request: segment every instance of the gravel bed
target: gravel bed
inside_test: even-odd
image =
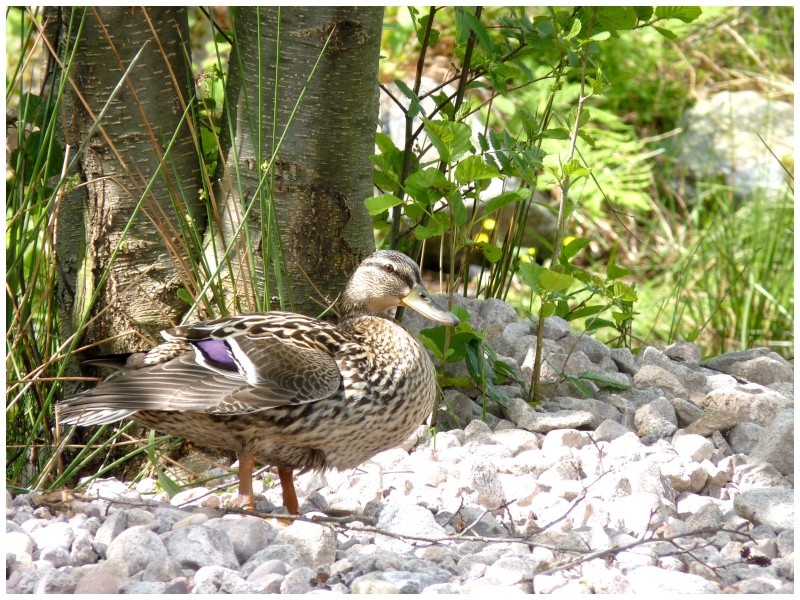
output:
[[[474,391],[447,390],[438,420],[451,428],[430,438],[424,426],[402,447],[383,452],[354,471],[304,474],[296,479],[303,516],[293,521],[243,514],[222,508],[234,495],[201,488],[188,489],[170,499],[149,479],[132,486],[113,480],[95,481],[82,492],[6,495],[6,593],[476,593],[496,591],[528,593],[793,593],[794,536],[793,365],[766,348],[737,352],[702,361],[700,348],[682,341],[664,349],[648,347],[636,356],[570,330],[569,323],[553,316],[545,321],[545,404],[533,409],[517,385],[500,386],[510,400],[504,405],[481,399]],[[535,323],[520,320],[505,302],[458,299],[471,313],[470,321],[504,360],[529,378],[533,359]],[[256,481],[259,513],[279,513],[280,488]],[[558,373],[576,376],[592,371],[619,385],[603,388],[596,378],[582,380],[595,394],[589,400]],[[352,514],[338,518],[322,515],[333,510]],[[408,326],[414,331],[425,324],[412,318]]]

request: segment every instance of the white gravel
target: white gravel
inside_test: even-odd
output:
[[[403,448],[388,450],[353,471],[303,475],[296,481],[305,516],[292,524],[222,510],[230,494],[209,494],[205,487],[187,490],[169,500],[164,493],[148,493],[155,482],[142,482],[133,489],[115,480],[95,481],[86,490],[65,498],[33,494],[6,497],[6,593],[439,593],[525,592],[560,593],[792,593],[794,548],[793,431],[793,365],[766,348],[734,353],[701,362],[698,347],[682,342],[665,349],[647,348],[636,357],[570,331],[568,323],[553,317],[546,322],[544,353],[552,379],[546,386],[548,401],[536,409],[527,403],[518,385],[500,386],[510,400],[504,405],[482,400],[473,390],[448,390],[438,420],[453,427],[431,438],[423,427]],[[532,323],[518,320],[512,308],[499,301],[459,300],[472,314],[471,322],[506,361],[530,377]],[[560,371],[573,375],[589,370],[630,386],[627,390],[609,389],[587,380],[595,398],[585,399],[570,381],[555,379]],[[352,510],[356,515],[337,521],[310,521],[322,509]],[[278,486],[264,490],[257,509],[270,511],[281,502]]]

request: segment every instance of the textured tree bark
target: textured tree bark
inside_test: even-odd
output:
[[[287,300],[282,307],[317,315],[322,309],[316,290],[336,294],[361,258],[375,248],[371,220],[362,203],[372,192],[372,166],[368,157],[373,153],[378,114],[378,67],[383,8],[312,7],[244,8],[234,10],[234,35],[237,41],[232,52],[226,93],[227,111],[221,139],[223,154],[215,196],[221,208],[217,235],[207,253],[236,283],[225,303],[235,312],[280,308],[279,296]],[[246,228],[240,228],[245,208],[255,199]],[[231,246],[230,262],[222,261],[222,250]],[[263,167],[272,161],[274,171],[270,174]],[[308,82],[318,58],[320,63]],[[236,236],[237,228],[248,230]]]
[[[178,287],[186,286],[186,269],[181,264],[191,252],[183,235],[187,218],[202,224],[206,214],[198,194],[201,180],[200,163],[184,113],[193,86],[189,58],[187,13],[185,8],[151,8],[101,7],[85,9],[50,9],[59,28],[58,41],[62,56],[77,44],[74,66],[68,73],[57,73],[56,82],[67,76],[69,89],[61,112],[64,140],[73,155],[82,144],[87,143],[78,163],[78,176],[84,185],[65,195],[59,207],[56,247],[62,275],[60,293],[65,334],[70,335],[84,316],[91,319],[83,337],[86,343],[100,342],[99,353],[126,352],[150,348],[160,338],[158,331],[178,321],[187,307],[177,296]],[[125,79],[124,74],[139,53],[139,57]],[[97,301],[90,305],[91,296],[99,289]],[[94,125],[105,107],[99,128]],[[153,186],[145,191],[153,177]]]

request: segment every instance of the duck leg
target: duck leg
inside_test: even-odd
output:
[[[255,456],[253,451],[243,451],[238,454],[239,462],[239,504],[251,511],[255,509],[255,502],[253,490],[253,474],[255,463]]]
[[[298,510],[299,506],[293,480],[293,469],[280,467],[278,469],[279,479],[281,483],[283,500],[283,504],[288,510],[290,514],[295,515],[299,514]]]

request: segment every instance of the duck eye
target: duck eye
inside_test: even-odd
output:
[[[387,273],[393,273],[395,269],[393,264],[389,263],[387,263],[383,265],[383,270]]]

